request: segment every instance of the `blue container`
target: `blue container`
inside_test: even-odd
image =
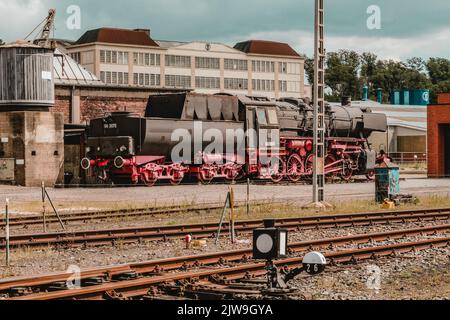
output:
[[[369,91],[369,87],[366,85],[364,85],[363,88],[362,100],[365,101],[369,100],[368,99]]]
[[[400,105],[410,105],[410,91],[408,90],[402,90],[400,96]]]
[[[391,104],[394,105],[400,105],[400,91],[398,90],[396,90],[391,93]]]
[[[376,176],[375,180],[376,190],[376,200],[378,203],[382,203],[386,200],[391,200],[400,193],[400,174],[399,167],[391,163],[388,164],[384,163],[375,169]]]
[[[377,90],[377,102],[381,104],[383,103],[383,89],[379,88]]]
[[[412,90],[410,91],[411,101],[410,101],[412,105],[416,105],[425,106],[429,104],[430,102],[430,91],[425,89],[421,89],[417,90]]]

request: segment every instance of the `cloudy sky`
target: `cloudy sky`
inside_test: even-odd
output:
[[[46,15],[50,7],[57,8],[56,37],[76,40],[84,31],[104,26],[127,28],[151,28],[154,39],[180,40],[184,41],[201,40],[224,42],[231,45],[241,40],[252,39],[263,39],[287,42],[300,52],[311,55],[313,42],[313,0],[129,0],[125,1],[109,0],[0,0],[0,38],[6,41],[11,41],[25,37]],[[360,52],[371,51],[383,58],[404,59],[414,56],[428,57],[435,56],[450,58],[450,0],[326,0],[326,21],[327,51],[333,51],[341,48],[355,50]],[[370,5],[377,5],[381,11],[381,29],[369,30],[367,26],[368,15],[367,10]],[[66,10],[72,5],[78,5],[81,11],[81,28],[73,30],[68,28],[66,22],[70,15]]]

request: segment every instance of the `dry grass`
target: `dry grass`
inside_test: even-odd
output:
[[[402,272],[394,277],[390,277],[386,286],[389,290],[388,294],[393,299],[406,299],[423,300],[447,298],[450,296],[450,263],[446,266],[438,268],[422,268],[418,267],[412,270],[409,270]]]
[[[410,171],[426,171],[427,169],[427,162],[421,162],[420,161],[416,162],[406,163],[399,165],[401,170]]]

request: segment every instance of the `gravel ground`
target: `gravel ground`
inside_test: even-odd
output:
[[[159,186],[151,188],[142,187],[126,188],[118,188],[48,189],[49,194],[60,210],[70,210],[74,211],[124,207],[126,208],[139,206],[173,204],[224,202],[229,185],[184,185],[182,186]],[[289,199],[301,204],[307,204],[311,199],[311,186],[307,185],[251,185],[251,200],[266,200]],[[40,202],[40,188],[27,188],[8,186],[0,186],[0,198],[10,198],[12,212],[39,212],[41,207]],[[375,187],[374,183],[352,183],[350,184],[330,184],[326,186],[326,193],[329,201],[351,199],[373,199]],[[401,193],[411,193],[419,196],[427,194],[440,195],[450,195],[450,179],[416,179],[412,178],[401,182]],[[246,186],[241,184],[234,186],[236,200],[243,202],[246,198]]]
[[[140,262],[149,260],[160,259],[178,256],[185,256],[203,253],[248,248],[252,245],[250,235],[239,235],[239,243],[232,245],[227,237],[223,238],[217,247],[212,239],[207,239],[207,247],[195,249],[186,249],[183,240],[174,240],[167,242],[149,242],[138,244],[121,244],[119,240],[115,246],[79,248],[73,248],[62,250],[58,250],[50,248],[40,249],[17,249],[12,251],[12,267],[8,268],[0,265],[0,277],[25,276],[55,272],[61,272],[65,270],[71,265],[76,265],[83,269],[87,268],[134,262]],[[384,232],[400,229],[423,227],[437,224],[436,223],[412,223],[404,224],[366,227],[340,228],[313,230],[304,230],[300,232],[290,233],[290,242],[304,241],[327,238],[348,236],[358,234]],[[376,245],[419,240],[426,237],[409,237],[399,240],[390,240],[376,243]],[[337,245],[334,250],[343,250],[371,246],[370,244],[360,245]],[[429,237],[443,237],[446,233],[440,233]],[[1,262],[4,258],[0,254]]]
[[[395,258],[383,258],[376,261],[368,261],[352,265],[333,267],[328,268],[324,273],[316,277],[309,277],[296,280],[291,284],[302,292],[307,299],[322,300],[450,300],[450,251],[448,247],[441,249],[431,249],[413,253],[403,254]]]

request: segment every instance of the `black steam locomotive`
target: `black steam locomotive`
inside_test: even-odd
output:
[[[103,118],[92,120],[88,129],[86,156],[80,164],[100,181],[118,183],[143,183],[151,187],[159,180],[167,180],[175,185],[181,183],[187,175],[194,175],[205,185],[216,179],[235,180],[246,177],[254,179],[269,179],[276,183],[284,179],[294,182],[311,179],[313,167],[313,109],[308,100],[286,98],[276,101],[260,97],[181,93],[150,96],[144,118],[125,112],[115,112]],[[385,132],[387,128],[386,115],[372,113],[370,109],[326,105],[327,153],[325,160],[325,169],[328,176],[349,180],[355,175],[365,175],[372,179],[377,155],[371,148],[367,140],[373,131]]]

